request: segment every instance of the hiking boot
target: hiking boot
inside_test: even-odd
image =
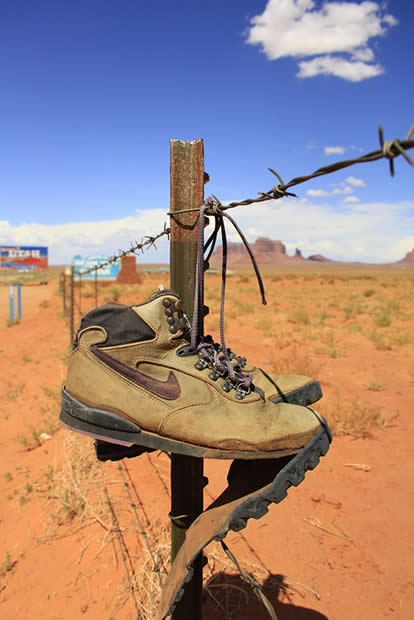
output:
[[[145,303],[129,307],[111,301],[83,317],[70,359],[66,386],[63,390],[61,421],[72,429],[105,441],[130,446],[134,444],[194,456],[212,458],[276,458],[298,452],[319,433],[325,434],[324,421],[310,409],[286,403],[274,404],[265,397],[262,389],[254,384],[249,376],[231,368],[230,372],[212,356],[207,364],[206,344],[201,341],[195,351],[184,336],[190,328],[180,300],[174,292],[165,290],[155,294]]]

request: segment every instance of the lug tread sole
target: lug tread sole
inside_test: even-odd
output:
[[[268,512],[268,506],[272,503],[277,504],[287,497],[288,491],[291,486],[298,486],[305,478],[307,471],[315,469],[320,462],[320,458],[328,452],[332,438],[331,433],[323,417],[320,429],[313,439],[280,470],[271,483],[253,493],[247,493],[245,498],[241,497],[239,504],[232,510],[229,505],[230,512],[224,521],[222,520],[218,529],[198,546],[186,550],[185,557],[191,557],[190,561],[183,567],[180,559],[181,549],[177,556],[164,589],[164,593],[160,608],[160,616],[162,620],[172,613],[177,603],[183,595],[185,585],[193,576],[193,562],[200,552],[213,540],[219,541],[224,539],[229,530],[239,531],[245,528],[250,518],[259,519]],[[190,529],[194,528],[203,529],[203,517],[209,512],[208,508],[190,527],[186,534],[186,544],[191,545]],[[215,501],[212,510],[221,505]],[[200,533],[197,537],[194,531],[194,540],[200,540]],[[177,568],[176,563],[182,565]],[[173,586],[179,584],[178,588]]]

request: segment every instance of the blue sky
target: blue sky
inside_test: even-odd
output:
[[[414,121],[412,68],[414,4],[406,1],[372,2],[318,2],[310,0],[169,1],[146,3],[134,0],[8,1],[2,3],[0,26],[0,67],[2,87],[0,102],[0,244],[49,245],[51,263],[68,263],[74,254],[110,254],[147,234],[160,232],[169,207],[169,139],[204,139],[205,166],[211,177],[205,193],[214,193],[224,202],[252,197],[275,184],[266,167],[275,168],[285,181],[337,160],[356,156],[378,148],[377,125],[383,123],[386,139],[403,138]],[[387,161],[360,165],[296,187],[300,199],[283,200],[256,207],[240,207],[232,212],[252,242],[260,235],[284,241],[290,253],[298,245],[305,255],[321,253],[331,258],[378,262],[397,260],[414,247],[414,169],[399,157],[394,178],[389,178]],[[161,242],[157,253],[147,253],[141,260],[148,262],[168,260],[167,242]]]

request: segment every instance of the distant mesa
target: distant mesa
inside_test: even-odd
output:
[[[407,252],[406,256],[402,259],[399,261],[397,261],[397,264],[403,264],[414,265],[414,247],[411,251]]]
[[[268,238],[260,237],[250,246],[258,264],[263,265],[297,265],[307,263],[308,261],[327,262],[333,262],[321,255],[314,255],[307,259],[303,257],[300,249],[296,248],[294,257],[286,254],[286,247],[282,241],[278,240],[272,240]],[[245,265],[250,264],[250,259],[242,243],[229,243],[227,247],[229,262],[233,265]],[[221,262],[222,254],[222,248],[220,245],[213,253],[210,261],[211,265],[215,265]]]
[[[332,260],[327,258],[322,255],[318,254],[314,255],[309,256],[307,260],[311,261],[320,262],[333,262]]]

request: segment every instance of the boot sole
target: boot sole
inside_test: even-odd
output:
[[[291,456],[299,453],[304,448],[268,452],[224,450],[200,446],[163,437],[141,429],[135,424],[113,413],[95,408],[89,407],[72,397],[66,390],[62,387],[62,403],[60,415],[60,420],[62,424],[71,430],[91,437],[97,440],[120,446],[120,450],[112,450],[113,457],[109,456],[101,460],[118,460],[124,456],[138,456],[135,446],[144,447],[138,452],[157,450],[201,458],[254,460],[263,459],[276,459]],[[322,429],[324,434],[323,426],[314,437],[318,436]]]
[[[322,418],[321,429],[307,445],[297,454],[290,458],[277,461],[273,460],[253,462],[233,462],[228,477],[228,487],[192,524],[186,532],[186,538],[172,566],[167,580],[164,584],[159,616],[163,620],[172,613],[184,590],[185,585],[193,576],[193,561],[211,541],[224,539],[229,530],[239,531],[245,528],[250,518],[259,519],[267,513],[269,504],[273,503],[278,504],[287,496],[288,490],[291,486],[298,486],[304,479],[307,471],[315,469],[324,455],[328,452],[332,438],[329,428]]]
[[[302,406],[307,406],[316,402],[322,398],[322,390],[319,381],[314,381],[292,391],[284,393],[283,396],[279,396],[272,400],[273,403],[287,403]]]

